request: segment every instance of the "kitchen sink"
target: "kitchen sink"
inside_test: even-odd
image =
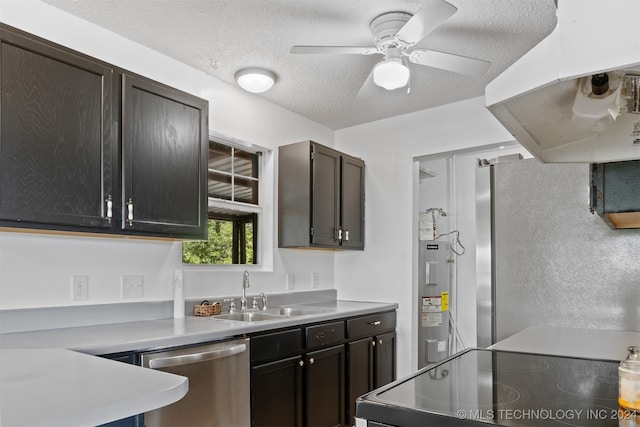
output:
[[[229,320],[233,320],[247,322],[252,322],[278,319],[283,317],[279,315],[260,312],[251,311],[249,312],[237,312],[218,315],[211,317],[214,319]]]
[[[304,308],[288,307],[281,307],[277,308],[274,308],[266,310],[266,313],[275,314],[281,316],[297,316],[314,314],[318,314],[323,312],[323,310],[309,309]]]
[[[281,319],[286,317],[301,316],[323,313],[326,310],[315,309],[311,309],[296,307],[275,307],[264,311],[241,311],[212,316],[211,319],[229,320],[247,322],[254,322]]]

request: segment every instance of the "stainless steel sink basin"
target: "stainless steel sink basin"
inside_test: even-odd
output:
[[[242,311],[212,316],[211,319],[228,320],[247,322],[253,322],[269,320],[281,319],[285,317],[302,316],[323,313],[325,310],[315,309],[311,309],[296,307],[276,307],[263,311]]]
[[[252,322],[270,320],[274,320],[283,317],[275,314],[266,313],[262,312],[235,312],[219,315],[213,316],[213,319],[232,320],[247,322]]]
[[[308,309],[304,308],[288,307],[280,307],[278,308],[274,308],[266,310],[266,313],[279,315],[280,316],[297,316],[315,314],[322,313],[322,310]]]

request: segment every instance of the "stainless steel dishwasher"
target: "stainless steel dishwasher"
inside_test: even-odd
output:
[[[167,426],[194,427],[204,426],[245,427],[250,425],[250,378],[249,338],[158,352],[141,353],[141,366],[189,377],[189,391],[184,398],[168,406],[144,413],[145,427]]]

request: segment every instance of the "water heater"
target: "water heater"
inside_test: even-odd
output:
[[[453,261],[450,243],[433,240],[419,240],[418,303],[418,369],[446,358],[449,354],[449,291],[450,271]]]

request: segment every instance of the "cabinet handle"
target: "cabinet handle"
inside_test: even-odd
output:
[[[338,229],[338,240],[342,240],[343,231],[342,229]]]
[[[314,358],[310,358],[309,360],[309,364],[314,364]]]
[[[380,346],[381,345],[383,344],[383,340],[381,338],[379,341]]]
[[[376,321],[368,323],[373,326],[377,326],[381,324],[381,322],[379,321]]]
[[[345,230],[345,241],[348,241],[349,239],[349,231],[347,230]]]
[[[112,211],[113,205],[112,197],[110,194],[105,201],[107,210],[106,213],[106,218],[110,224],[113,216],[113,209]]]
[[[133,202],[131,198],[129,198],[127,202],[127,221],[129,226],[133,226],[134,213],[133,215],[134,207]]]
[[[376,345],[376,341],[375,340],[371,342],[372,347],[375,347]]]
[[[300,367],[304,366],[304,361],[302,360],[301,359],[298,363]]]

